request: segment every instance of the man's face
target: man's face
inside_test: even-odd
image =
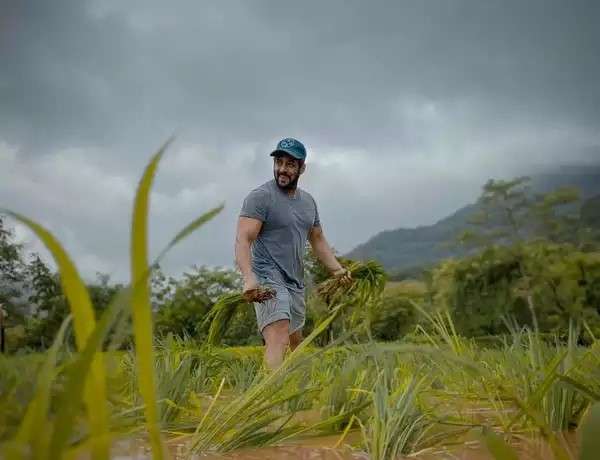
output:
[[[303,165],[301,166],[300,161],[288,155],[282,154],[282,155],[274,157],[274,177],[278,186],[283,189],[292,190],[296,188],[299,177],[303,170]]]

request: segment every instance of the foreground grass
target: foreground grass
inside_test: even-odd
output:
[[[501,433],[500,442],[517,443],[524,438],[543,439],[551,445],[556,458],[575,458],[573,446],[566,443],[564,434],[580,427],[600,389],[600,349],[598,343],[590,348],[575,348],[538,341],[531,335],[527,341],[510,343],[498,348],[477,348],[468,340],[457,338],[463,345],[461,354],[444,343],[428,346],[405,343],[340,346],[321,349],[309,347],[288,359],[280,372],[268,373],[262,369],[262,347],[223,348],[201,347],[191,341],[172,338],[157,343],[154,364],[157,386],[158,425],[162,440],[181,440],[188,448],[190,453],[213,451],[224,452],[243,447],[260,447],[292,442],[315,436],[337,435],[344,446],[348,431],[360,430],[360,437],[353,436],[352,448],[366,452],[374,459],[384,459],[455,444],[483,433]],[[139,370],[134,352],[105,353],[111,439],[149,438],[145,423],[143,399],[136,384]],[[40,377],[42,355],[0,359],[2,399],[0,418],[4,423],[2,438],[10,444],[33,396],[23,381]],[[63,354],[48,398],[50,408],[59,403],[76,356]],[[93,433],[80,416],[65,449],[77,451],[93,446]],[[540,362],[531,362],[532,347],[539,347]],[[564,357],[570,354],[572,362],[568,368],[564,363]],[[85,403],[82,398],[78,411],[85,414]]]

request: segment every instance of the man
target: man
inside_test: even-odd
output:
[[[274,369],[282,363],[287,348],[295,349],[302,341],[302,328],[305,322],[304,279],[303,257],[308,239],[316,256],[334,276],[339,277],[346,283],[350,281],[350,273],[340,265],[324,236],[315,200],[309,193],[297,187],[299,178],[306,170],[306,149],[302,143],[291,137],[280,141],[272,154],[274,179],[251,191],[244,201],[238,223],[235,248],[236,262],[242,274],[244,283],[244,294],[247,300],[254,303],[258,326],[265,342],[265,360],[268,367]]]

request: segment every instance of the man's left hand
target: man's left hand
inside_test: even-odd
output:
[[[343,267],[333,272],[332,275],[342,283],[342,284],[347,286],[351,284],[352,280],[351,272],[347,269]]]

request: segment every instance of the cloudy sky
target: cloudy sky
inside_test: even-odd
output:
[[[175,275],[193,264],[232,265],[235,222],[243,198],[248,191],[272,177],[269,153],[280,138],[291,136],[302,140],[308,148],[308,166],[300,184],[316,197],[328,240],[343,253],[381,230],[431,224],[477,197],[481,184],[491,177],[506,177],[566,163],[586,163],[600,153],[600,6],[597,1],[470,1],[448,0],[380,1],[162,1],[78,0],[34,1],[0,0],[0,205],[23,213],[46,225],[62,241],[87,278],[99,271],[127,280],[130,211],[137,182],[150,155],[173,133],[176,138],[160,166],[151,203],[151,250],[154,255],[186,222],[223,201],[225,211],[167,257],[166,271]],[[15,231],[31,251],[40,251],[40,244],[19,225]]]

